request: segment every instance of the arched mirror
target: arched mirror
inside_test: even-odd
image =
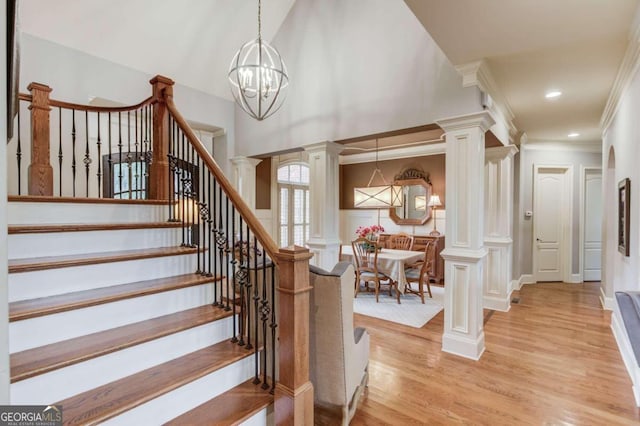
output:
[[[410,169],[395,177],[395,184],[402,186],[403,203],[401,207],[391,208],[389,214],[391,219],[398,225],[423,225],[431,218],[431,209],[427,205],[429,199],[432,193],[432,188],[428,178],[423,172],[415,169]]]

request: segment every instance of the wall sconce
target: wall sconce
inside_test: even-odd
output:
[[[439,236],[441,235],[439,231],[437,231],[436,226],[436,211],[437,207],[442,206],[439,196],[434,194],[433,196],[432,194],[427,205],[431,207],[432,207],[433,226],[433,230],[431,231],[429,235],[432,236]]]

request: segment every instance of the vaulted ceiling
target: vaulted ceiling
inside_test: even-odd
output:
[[[640,0],[406,0],[404,1],[454,65],[461,65],[472,61],[485,60],[501,92],[515,116],[514,124],[532,140],[551,141],[569,141],[568,132],[578,132],[580,136],[570,140],[599,141],[601,134],[599,121],[625,51],[629,32]],[[128,0],[20,0],[22,31],[151,74],[166,74],[183,84],[226,99],[232,99],[226,79],[229,62],[241,44],[255,37],[257,32],[257,2],[253,0],[198,0],[170,1]],[[297,0],[268,0],[263,3],[262,18],[264,38],[272,40]],[[552,89],[562,91],[564,95],[554,100],[544,99],[545,92]]]

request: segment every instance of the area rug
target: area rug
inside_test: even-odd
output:
[[[354,300],[354,312],[360,314],[419,328],[423,326],[443,309],[444,288],[432,285],[431,289],[433,297],[432,299],[425,295],[425,304],[422,304],[419,296],[413,295],[401,295],[401,304],[398,304],[395,296],[389,296],[388,292],[384,291],[379,294],[379,303],[376,303],[374,292],[361,292]]]

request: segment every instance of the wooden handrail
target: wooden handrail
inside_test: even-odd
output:
[[[165,101],[168,109],[171,115],[190,143],[204,162],[206,166],[215,177],[226,195],[244,220],[275,264],[279,263],[278,256],[279,248],[266,230],[249,207],[236,191],[231,184],[210,154],[202,144],[184,118],[180,113],[175,105],[172,96],[165,96]]]
[[[49,102],[49,106],[54,107],[58,107],[68,109],[74,109],[79,111],[100,112],[105,113],[114,112],[123,112],[135,110],[147,105],[152,104],[154,100],[153,96],[151,96],[137,104],[129,106],[113,107],[106,107],[89,105],[85,105],[50,99]],[[31,102],[32,100],[32,96],[24,93],[19,93],[19,100]]]

